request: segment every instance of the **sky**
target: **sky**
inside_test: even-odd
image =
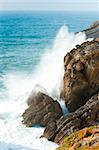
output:
[[[80,11],[78,10],[85,11],[97,11],[98,13],[99,5],[99,0],[0,0],[0,10],[28,10],[32,11],[39,10],[52,10],[50,11],[55,10],[53,11],[61,10],[66,11],[71,10],[78,11],[76,10]]]

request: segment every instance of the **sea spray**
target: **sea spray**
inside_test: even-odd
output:
[[[54,98],[59,97],[61,89],[60,91],[61,86],[62,88],[62,83],[64,72],[64,64],[63,60],[66,53],[70,51],[71,49],[75,47],[75,45],[80,44],[85,41],[85,35],[84,33],[80,33],[76,34],[69,32],[67,26],[65,26],[65,25],[61,27],[56,36],[51,47],[53,48],[49,49],[45,49],[45,51],[42,56],[40,62],[31,76],[27,77],[21,74],[9,74],[6,79],[8,95],[11,96],[10,99],[11,99],[12,96],[18,97],[19,96],[20,98],[20,95],[24,95],[24,93],[30,93],[38,84],[38,87],[45,89],[48,94]]]
[[[63,59],[67,52],[68,52],[73,48],[74,48],[76,44],[80,44],[85,41],[85,34],[83,33],[78,33],[76,34],[69,32],[67,27],[66,26],[62,26],[56,36],[51,47],[51,49],[45,49],[45,51],[42,56],[41,59],[40,63],[35,70],[32,75],[27,76],[19,72],[20,73],[9,73],[6,77],[5,75],[4,83],[6,88],[7,94],[7,96],[5,100],[1,102],[0,100],[0,141],[2,141],[6,143],[10,143],[14,145],[14,147],[18,145],[23,147],[35,149],[33,150],[51,150],[56,149],[57,145],[44,139],[39,139],[40,135],[42,134],[44,129],[40,127],[27,128],[21,124],[23,111],[25,110],[27,106],[26,104],[26,100],[29,95],[33,90],[37,92],[39,90],[44,92],[51,96],[55,99],[59,99],[60,93],[62,89],[64,70],[64,66]]]
[[[47,49],[43,55],[41,59],[41,61],[37,68],[33,77],[34,85],[38,84],[45,88],[51,97],[52,96],[54,98],[59,98],[61,89],[62,87],[62,83],[64,72],[64,62],[63,62],[65,54],[68,52],[73,48],[74,48],[76,44],[81,44],[85,39],[85,34],[83,33],[79,33],[75,35],[74,33],[70,33],[68,30],[68,29],[65,25],[61,27],[53,43],[52,49]]]

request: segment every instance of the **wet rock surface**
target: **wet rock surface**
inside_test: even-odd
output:
[[[64,85],[63,92],[64,98],[66,105],[71,112],[75,111],[77,109],[81,106],[84,105],[89,98],[99,91],[99,41],[97,38],[96,40],[84,42],[83,44],[79,45],[76,46],[76,48],[71,50],[69,54],[68,52],[67,54],[64,58],[64,65],[65,69],[64,80]]]
[[[76,111],[65,116],[63,116],[57,121],[52,124],[49,124],[45,129],[43,136],[50,140],[51,140],[57,143],[61,143],[59,142],[66,136],[70,135],[72,133],[84,128],[85,127],[91,126],[92,125],[99,124],[99,95],[97,94],[90,98],[89,100],[85,105],[81,107]]]
[[[36,93],[38,94],[31,94],[27,101],[27,102],[29,106],[25,111],[23,114],[23,123],[28,127],[32,127],[30,126],[37,125],[46,126],[47,124],[55,121],[61,117],[63,113],[62,114],[62,110],[58,102],[53,100],[52,98],[45,94],[40,92]]]

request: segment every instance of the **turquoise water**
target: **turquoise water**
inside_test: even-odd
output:
[[[94,12],[0,12],[0,76],[3,74],[7,74],[7,72],[12,71],[24,71],[28,73],[37,65],[40,59],[40,55],[44,50],[45,47],[50,47],[51,44],[57,32],[62,25],[67,25],[71,31],[75,32],[76,31],[80,31],[86,28],[94,21],[98,19],[98,14]]]

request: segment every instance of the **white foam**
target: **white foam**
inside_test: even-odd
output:
[[[59,103],[62,109],[64,115],[66,115],[68,112],[69,114],[69,112],[65,104],[65,101],[62,99],[57,100]]]
[[[60,89],[62,89],[62,82],[64,71],[63,59],[67,52],[68,52],[73,48],[74,48],[76,44],[81,44],[85,39],[85,34],[83,33],[74,34],[69,32],[67,27],[66,26],[62,26],[57,34],[55,40],[54,38],[53,44],[51,49],[45,49],[45,52],[42,56],[40,63],[34,72],[34,73],[28,76],[21,73],[10,73],[6,75],[4,81],[6,89],[6,93],[7,95],[6,99],[2,101],[0,99],[0,140],[2,143],[0,145],[0,150],[1,150],[3,143],[2,145],[3,141],[7,147],[5,149],[10,147],[14,150],[13,147],[17,149],[19,146],[23,150],[27,149],[40,150],[54,150],[57,146],[57,144],[51,142],[46,139],[39,139],[40,135],[42,135],[44,128],[39,127],[27,128],[21,124],[22,118],[21,116],[27,106],[26,104],[26,100],[28,96],[31,92],[36,86],[36,91],[40,90],[44,91],[53,97],[53,98],[58,99],[60,94]],[[63,102],[61,105],[64,106]],[[64,107],[63,110],[65,110]]]

